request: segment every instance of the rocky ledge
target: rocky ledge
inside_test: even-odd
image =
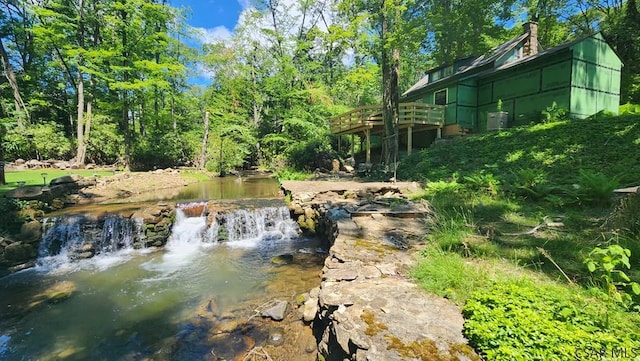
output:
[[[323,269],[320,288],[312,291],[303,307],[304,320],[311,323],[319,339],[318,350],[324,360],[388,361],[393,360],[480,360],[462,335],[463,319],[459,308],[446,299],[432,295],[421,289],[411,279],[407,273],[417,260],[416,255],[424,246],[424,238],[431,213],[427,203],[407,201],[407,193],[418,189],[413,183],[303,182],[283,182],[282,187],[289,198],[292,213],[304,216],[303,223],[308,223],[306,217],[317,212],[322,229],[332,244]]]

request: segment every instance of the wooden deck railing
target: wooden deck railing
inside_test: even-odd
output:
[[[330,129],[333,134],[344,134],[355,133],[367,129],[371,129],[377,126],[383,126],[382,105],[369,105],[359,107],[330,119]],[[411,102],[413,103],[401,103],[399,106],[399,127],[411,127],[415,125],[429,125],[440,126],[444,124],[444,120],[445,106],[437,105]]]

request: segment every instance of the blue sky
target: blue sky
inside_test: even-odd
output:
[[[187,22],[192,26],[206,31],[210,35],[216,34],[221,35],[230,34],[236,26],[239,17],[243,9],[249,6],[249,0],[170,0],[171,5],[175,7],[185,7],[191,9]]]
[[[202,33],[202,37],[201,41],[208,42],[230,38],[233,31],[243,10],[250,6],[250,0],[170,0],[170,4],[175,7],[182,8],[180,7],[188,8],[187,23],[191,26],[197,29]],[[198,75],[192,75],[189,79],[189,83],[193,84],[202,85],[210,84],[210,75],[202,69],[194,69]],[[191,44],[197,47],[198,44]]]

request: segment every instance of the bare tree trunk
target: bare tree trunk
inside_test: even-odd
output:
[[[5,185],[6,183],[4,164],[4,144],[3,146],[4,140],[4,126],[0,124],[0,185]]]
[[[77,142],[76,163],[84,165],[85,152],[84,125],[84,82],[82,72],[78,69],[77,82],[77,122],[76,126],[77,138]],[[80,54],[79,64],[82,64],[82,57]]]
[[[2,64],[4,70],[4,74],[6,77],[13,91],[15,105],[15,109],[17,114],[16,118],[18,127],[20,129],[24,129],[24,119],[28,120],[30,117],[28,110],[24,102],[20,93],[18,84],[7,54],[1,38],[0,39],[0,61]]]
[[[209,132],[209,118],[210,114],[207,110],[205,113],[204,122],[204,134],[202,142],[201,155],[199,164],[199,168],[200,168],[204,169],[206,164],[207,151],[207,147]]]
[[[381,9],[382,41],[382,57],[383,93],[383,101],[384,139],[384,163],[388,166],[394,165],[397,159],[398,141],[397,129],[399,100],[398,89],[399,54],[399,49],[393,49],[390,54],[388,49],[390,33],[390,20],[384,9],[385,0],[383,0]]]
[[[77,120],[76,129],[77,141],[76,164],[84,165],[85,161],[86,147],[84,134],[85,132],[85,121],[84,117],[85,107],[84,80],[83,74],[81,69],[84,64],[84,59],[82,54],[78,54],[78,59],[77,82]],[[77,38],[80,48],[84,48],[84,0],[79,0],[77,9],[78,13],[78,19]]]

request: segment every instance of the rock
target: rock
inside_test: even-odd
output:
[[[293,254],[282,254],[271,258],[271,263],[278,265],[284,265],[293,263],[294,259],[294,258]]]
[[[323,280],[330,281],[352,281],[358,278],[358,269],[346,269],[328,269],[324,271],[322,276]]]
[[[334,173],[336,173],[340,171],[340,161],[337,159],[333,159],[332,162],[332,168],[331,172]]]
[[[32,297],[32,299],[28,300],[29,308],[31,309],[38,306],[42,305],[45,303],[53,304],[61,302],[71,297],[76,290],[76,286],[73,282],[67,281],[63,281],[55,284],[50,287],[43,292]]]
[[[49,188],[42,186],[30,186],[26,187],[20,187],[12,190],[5,193],[5,197],[10,198],[25,200],[36,200],[48,203],[53,199]]]
[[[311,298],[315,298],[317,299],[319,295],[320,291],[320,287],[314,287],[309,293],[309,297]]]
[[[262,314],[263,317],[268,317],[276,321],[280,321],[284,319],[287,310],[288,302],[280,300],[275,302],[275,305],[263,311]]]
[[[315,318],[318,311],[318,299],[316,298],[311,298],[305,302],[303,308],[303,320],[306,322],[312,322]]]
[[[40,222],[36,221],[32,221],[25,223],[21,226],[19,238],[21,241],[29,243],[39,241],[42,235],[42,228]]]
[[[268,340],[267,340],[270,345],[278,346],[283,345],[285,340],[284,333],[284,328],[280,327],[276,327],[272,329],[271,329],[268,336]]]
[[[27,261],[37,256],[36,250],[29,244],[25,244],[20,242],[16,242],[9,245],[5,248],[4,255],[6,260],[14,262],[20,262]]]

